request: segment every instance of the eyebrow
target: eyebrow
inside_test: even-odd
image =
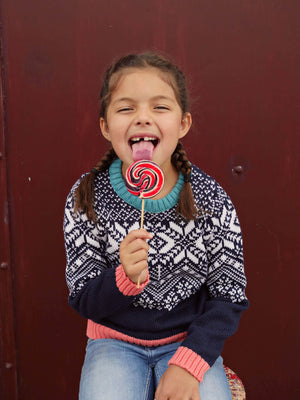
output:
[[[166,100],[170,101],[174,103],[176,101],[170,97],[162,95],[157,95],[159,96],[153,96],[155,97],[151,98],[151,101]],[[123,97],[118,99],[117,98],[114,102],[113,100],[113,104],[117,104],[123,102],[134,102],[136,101],[132,98],[128,97]]]

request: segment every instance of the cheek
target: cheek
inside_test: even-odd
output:
[[[174,132],[174,134],[178,133],[181,129],[181,119],[179,118],[171,118],[164,121],[164,126],[166,130],[170,130],[170,131]]]
[[[120,134],[120,131],[121,125],[116,122],[118,121],[112,120],[108,122],[108,131],[110,135],[111,139],[113,139]]]
[[[122,115],[118,116],[118,115],[112,118],[108,119],[108,125],[111,131],[115,131],[117,132],[126,130],[127,123],[128,121]]]

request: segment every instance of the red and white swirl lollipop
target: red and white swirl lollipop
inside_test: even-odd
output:
[[[162,171],[158,165],[155,162],[147,160],[141,160],[137,161],[130,165],[126,172],[125,180],[128,191],[134,195],[138,196],[142,198],[149,198],[153,197],[158,194],[161,190],[163,186],[164,182],[164,176]]]

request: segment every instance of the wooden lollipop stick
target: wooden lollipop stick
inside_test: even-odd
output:
[[[141,229],[143,229],[144,212],[144,198],[142,194],[140,196],[142,199],[142,203],[141,218]],[[137,288],[140,288],[140,278],[139,276],[137,284]]]
[[[143,229],[144,212],[144,198],[141,194],[142,201],[142,205],[141,216],[141,229]]]

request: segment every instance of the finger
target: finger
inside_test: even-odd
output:
[[[150,233],[143,229],[138,229],[140,230],[135,230],[130,232],[125,238],[123,241],[124,242],[125,240],[126,244],[128,244],[133,241],[137,239],[143,239],[144,241],[153,238],[153,234]]]
[[[137,251],[121,258],[126,261],[126,264],[130,265],[136,268],[137,268],[137,264],[141,262],[146,262],[147,264],[148,255],[146,251],[142,249],[138,251]]]
[[[128,245],[126,248],[128,252],[129,253],[133,253],[137,252],[141,250],[144,250],[147,254],[149,249],[150,248],[148,244],[144,240],[140,239],[137,239],[128,244]]]
[[[120,247],[120,258],[128,260],[132,259],[133,258],[133,256],[135,261],[139,259],[139,258],[143,259],[147,259],[148,257],[148,253],[149,247],[146,243],[142,241],[141,243],[137,243],[133,242],[127,246],[123,245],[125,246]]]
[[[134,256],[136,257],[134,259],[136,263],[140,256],[141,259],[146,259],[148,256],[149,246],[147,243],[140,239],[139,239],[127,245],[125,243],[121,244],[119,253],[120,255],[120,259],[128,261]]]

